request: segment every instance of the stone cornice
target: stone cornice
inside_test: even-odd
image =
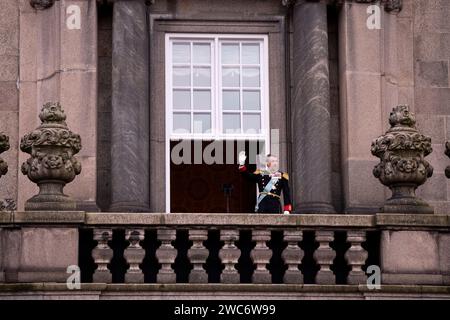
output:
[[[330,4],[341,5],[346,2],[352,3],[351,2],[363,4],[371,4],[380,3],[383,5],[386,12],[399,12],[402,8],[402,4],[403,0],[281,0],[283,6],[290,6],[294,4],[298,1],[309,2],[324,2]]]
[[[171,226],[199,226],[206,225],[218,227],[234,227],[283,228],[287,227],[294,228],[368,229],[439,229],[448,230],[450,226],[450,214],[437,215],[404,213],[400,214],[385,213],[352,215],[346,214],[331,214],[283,215],[269,214],[265,215],[245,213],[241,214],[199,213],[181,214],[173,213],[133,213],[129,212],[123,213],[68,211],[30,211],[24,212],[13,211],[0,214],[0,226],[7,225],[70,225],[97,226],[113,227],[122,226],[164,227]]]
[[[402,8],[402,0],[301,0],[301,1],[312,2],[324,2],[330,4],[335,4],[337,5],[342,4],[346,1],[348,2],[363,3],[369,4],[379,2],[384,6],[386,12],[399,12]],[[34,9],[39,10],[43,10],[52,7],[56,0],[30,0],[30,4]],[[282,5],[288,7],[296,3],[299,0],[281,0]],[[113,3],[119,1],[137,1],[135,0],[95,0],[99,3]],[[156,0],[141,0],[146,1],[147,5],[154,4]]]

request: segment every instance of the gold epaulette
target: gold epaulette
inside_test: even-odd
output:
[[[283,173],[282,176],[284,178],[287,180],[289,180],[289,177],[287,173]]]
[[[260,174],[261,172],[259,169],[255,171],[254,170],[254,174]]]

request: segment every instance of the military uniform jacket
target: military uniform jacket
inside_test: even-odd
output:
[[[248,171],[247,167],[245,165],[239,167],[239,171],[248,179],[257,183],[259,192],[266,195],[260,204],[258,212],[275,213],[280,213],[280,205],[281,193],[283,193],[284,206],[283,211],[291,211],[292,208],[289,185],[289,174],[278,171],[272,174],[268,171],[262,170],[257,170],[253,172]],[[275,177],[275,182],[269,192],[265,192],[266,185],[270,182],[273,177]]]

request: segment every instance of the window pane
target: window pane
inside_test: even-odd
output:
[[[201,109],[210,110],[211,108],[211,92],[208,90],[194,90],[193,95],[193,99],[194,109]]]
[[[243,91],[243,109],[246,110],[260,110],[260,91]]]
[[[223,114],[223,132],[226,133],[231,134],[236,133],[240,133],[240,114]]]
[[[259,48],[260,48],[259,44],[243,44],[242,47],[242,63],[245,64],[259,64],[260,62],[260,52]]]
[[[194,133],[210,133],[211,131],[211,115],[208,113],[194,113]]]
[[[174,113],[173,116],[173,132],[176,133],[190,133],[191,130],[190,115],[189,113]]]
[[[240,108],[240,95],[238,90],[228,91],[230,90],[224,90],[223,93],[222,97],[222,101],[223,109],[226,110],[239,110]]]
[[[190,109],[191,107],[190,90],[173,90],[173,108],[176,109]]]
[[[198,43],[193,45],[193,62],[196,63],[210,63],[211,59],[211,55],[210,44],[202,44]]]
[[[190,68],[188,67],[174,67],[173,70],[173,85],[176,86],[190,86]]]
[[[173,62],[176,63],[190,63],[190,44],[188,43],[174,43],[173,46]]]
[[[194,86],[199,87],[210,87],[211,83],[211,68],[207,67],[195,67],[193,70],[193,78]]]
[[[240,85],[240,79],[239,68],[235,68],[225,67],[223,68],[222,69],[222,86],[225,87],[239,87]]]
[[[237,44],[222,44],[221,58],[222,64],[239,64],[239,45]]]
[[[259,87],[260,85],[260,77],[259,68],[252,68],[248,67],[250,68],[244,68],[242,69],[243,75],[243,86],[246,87]]]
[[[261,129],[261,118],[259,114],[244,114],[243,117],[243,125],[244,133],[255,134],[260,133]]]

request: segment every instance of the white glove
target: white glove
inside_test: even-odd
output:
[[[239,165],[242,166],[244,165],[247,157],[246,158],[246,154],[245,151],[241,151],[239,154]]]
[[[283,214],[284,214],[287,215],[285,214],[289,215],[291,213],[288,211],[284,211]]]

